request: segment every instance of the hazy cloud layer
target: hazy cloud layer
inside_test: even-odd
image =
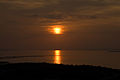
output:
[[[59,47],[65,49],[70,49],[72,48],[68,46],[74,45],[73,49],[74,47],[75,49],[84,48],[95,48],[100,48],[98,49],[105,48],[120,48],[120,39],[118,35],[116,35],[120,33],[120,0],[0,0],[0,48],[19,48],[17,49],[26,48],[30,48],[35,49],[33,48],[42,49],[49,49]],[[57,25],[56,24],[64,25],[66,30],[65,34],[63,36],[57,37],[57,41],[55,35],[51,35],[48,30],[49,26],[53,25]],[[65,39],[60,39],[63,38]]]

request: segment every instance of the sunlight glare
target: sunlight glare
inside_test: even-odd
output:
[[[62,25],[52,25],[54,26],[50,26],[49,31],[53,33],[53,34],[57,34],[58,35],[63,34],[64,30],[64,26]]]
[[[61,28],[56,28],[58,27],[54,28],[54,33],[57,34],[61,34]]]

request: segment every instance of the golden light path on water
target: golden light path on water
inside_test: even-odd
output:
[[[54,59],[54,63],[57,64],[61,64],[61,50],[54,50],[54,55],[55,55]]]

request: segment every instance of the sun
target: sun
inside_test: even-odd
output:
[[[62,25],[53,25],[52,27],[51,25],[49,31],[53,33],[51,34],[54,34],[59,35],[64,33],[64,26]]]
[[[53,28],[54,33],[57,34],[61,34],[62,30],[61,28],[57,27],[55,28]]]

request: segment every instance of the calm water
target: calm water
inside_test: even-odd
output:
[[[60,63],[65,64],[77,64],[82,65],[84,64],[89,65],[93,65],[102,66],[114,68],[120,69],[120,62],[119,64],[120,58],[120,52],[116,52],[100,51],[83,51],[85,50],[78,51],[80,50],[76,51],[68,50],[64,51],[60,50],[49,50],[47,51],[43,50],[41,51],[0,51],[0,61],[5,61],[13,63],[24,62],[46,62],[51,63],[62,64]]]

